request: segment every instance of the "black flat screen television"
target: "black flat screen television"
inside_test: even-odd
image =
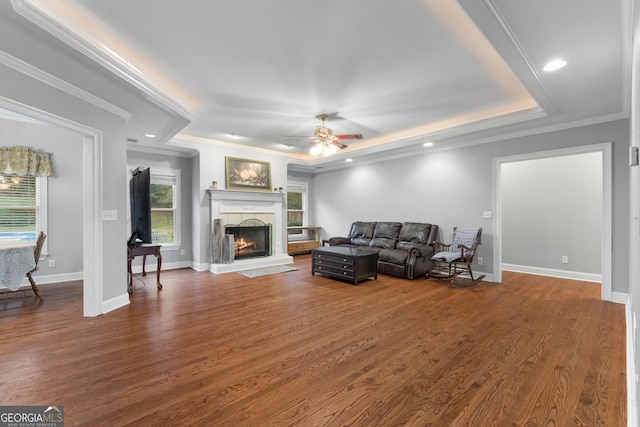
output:
[[[129,184],[130,196],[131,226],[131,236],[128,241],[129,246],[142,243],[152,243],[151,210],[151,189],[150,168],[143,170],[135,169],[132,174]]]

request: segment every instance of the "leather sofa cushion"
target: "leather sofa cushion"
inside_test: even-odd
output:
[[[369,245],[382,248],[395,248],[398,240],[398,237],[402,224],[398,222],[377,222],[374,230],[373,237]]]
[[[355,245],[368,246],[371,241],[376,223],[374,222],[365,222],[357,221],[352,224],[351,229],[349,233],[350,243]]]
[[[379,261],[382,262],[390,263],[394,264],[405,265],[407,258],[409,253],[407,251],[395,249],[382,249],[379,253]]]
[[[431,228],[431,224],[425,223],[420,223],[406,222],[403,223],[399,233],[399,241],[416,243],[421,244],[427,244],[430,242],[428,241],[430,234]]]

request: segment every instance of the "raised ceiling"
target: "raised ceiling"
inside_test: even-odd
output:
[[[185,128],[166,130],[150,116],[133,119],[129,137],[139,146],[153,147],[160,141],[170,147],[195,148],[200,144],[235,144],[275,151],[290,157],[300,168],[312,168],[351,157],[355,159],[422,150],[422,142],[433,141],[437,147],[488,140],[503,135],[628,117],[630,3],[624,0],[462,0],[328,1],[286,0],[256,1],[60,0],[12,0],[16,11],[85,53],[87,61],[95,61],[133,85],[186,119]],[[306,138],[285,138],[284,135],[311,135],[321,113],[330,115],[327,125],[336,133],[362,133],[363,141],[349,141],[349,147],[332,158],[314,159],[306,153]],[[551,73],[541,71],[546,62],[558,56],[569,62],[564,69]],[[143,136],[145,132],[159,135],[155,141]]]

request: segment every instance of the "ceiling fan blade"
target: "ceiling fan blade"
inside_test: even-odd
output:
[[[315,140],[313,141],[312,141],[304,145],[303,148],[308,148],[313,146],[319,142],[321,141]]]
[[[363,136],[360,134],[345,134],[341,135],[333,135],[338,139],[363,139]]]
[[[343,149],[348,147],[348,145],[342,143],[336,140],[334,140],[330,143],[336,146],[340,149]]]

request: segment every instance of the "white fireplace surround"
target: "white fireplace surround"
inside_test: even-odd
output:
[[[272,226],[272,256],[237,260],[231,263],[221,264],[210,264],[210,271],[214,273],[222,273],[240,271],[255,268],[291,263],[294,259],[286,253],[286,220],[287,214],[286,209],[285,194],[281,193],[223,190],[208,189],[210,200],[210,252],[213,247],[213,228],[214,220],[222,219],[222,227],[229,225],[224,223],[225,218],[241,215],[243,219],[254,218],[259,218],[265,214],[271,214],[274,219]]]

